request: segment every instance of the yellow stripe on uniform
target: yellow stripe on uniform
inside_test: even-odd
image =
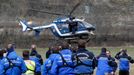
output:
[[[24,61],[28,70],[24,73],[27,75],[34,75],[35,67],[36,66],[34,61],[30,60],[26,60]]]

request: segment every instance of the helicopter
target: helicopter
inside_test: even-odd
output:
[[[61,39],[66,39],[70,41],[70,40],[81,39],[86,39],[86,41],[89,41],[90,40],[90,36],[94,35],[93,31],[95,30],[95,26],[91,24],[86,22],[84,18],[77,18],[72,16],[72,14],[80,4],[82,0],[80,2],[76,4],[67,17],[61,17],[56,19],[51,23],[47,25],[43,24],[42,26],[36,26],[31,22],[24,19],[19,19],[19,25],[23,26],[22,27],[22,31],[24,32],[27,31],[31,31],[31,30],[35,31],[35,35],[38,36],[39,36],[40,32],[44,29],[48,29],[49,28],[55,36]],[[76,22],[77,24],[76,28],[75,33],[72,33],[72,31],[70,31],[69,25],[71,20],[71,22]],[[52,13],[44,11],[34,9],[30,9],[31,11],[35,11],[38,12],[51,14],[58,15],[63,15],[65,14],[53,13]]]

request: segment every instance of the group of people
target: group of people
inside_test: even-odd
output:
[[[102,48],[101,51],[100,55],[96,56],[89,50],[86,49],[86,41],[82,40],[79,40],[77,46],[75,47],[70,46],[67,42],[63,42],[59,45],[57,45],[50,47],[48,51],[46,53],[46,59],[43,64],[43,60],[41,56],[37,51],[36,49],[36,45],[31,45],[31,50],[24,50],[22,54],[22,57],[18,55],[17,54],[14,49],[15,49],[14,45],[9,43],[6,49],[1,49],[0,52],[0,75],[92,75],[96,73],[96,75],[115,75],[115,73],[118,67],[118,65],[115,59],[119,60],[119,75],[129,75],[129,73],[130,63],[134,63],[134,60],[127,54],[127,50],[123,49],[115,55],[115,58],[112,57],[110,53],[110,51],[105,48]],[[96,67],[96,71],[95,69]]]
[[[59,46],[56,46],[49,48],[48,52],[46,54],[47,59],[46,60],[43,65],[43,69],[42,74],[45,75],[93,75],[96,67],[96,75],[115,75],[115,73],[117,69],[119,67],[119,73],[119,75],[129,75],[129,70],[130,66],[129,65],[130,63],[134,63],[134,60],[127,54],[127,50],[123,49],[115,55],[115,57],[116,58],[112,57],[110,51],[105,48],[102,48],[101,51],[100,55],[96,56],[89,50],[86,49],[86,41],[82,40],[79,40],[77,47],[70,47],[68,43],[64,42]],[[118,66],[117,62],[116,62],[115,58],[119,61],[119,66]]]
[[[23,57],[22,57],[16,53],[15,49],[15,45],[13,44],[8,44],[6,48],[0,49],[0,75],[41,75],[41,65],[43,65],[43,60],[40,54],[38,54],[38,52],[36,50],[36,45],[32,45],[31,47],[31,51],[29,53],[29,50],[24,50],[22,54]]]

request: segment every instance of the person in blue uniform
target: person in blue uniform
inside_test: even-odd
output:
[[[73,64],[74,66],[72,59],[72,52],[69,48],[69,44],[67,42],[63,42],[62,44],[62,48],[59,53],[60,54],[56,56],[54,60],[53,64],[51,68],[51,72],[52,74],[50,75],[74,75],[73,72]]]
[[[4,72],[4,67],[0,61],[0,75],[6,75]]]
[[[108,68],[110,68],[108,72],[108,75],[115,75],[115,73],[117,69],[118,66],[115,60],[111,55],[111,53],[108,49],[106,52],[106,53],[108,57],[108,61],[109,59],[108,63],[110,67]]]
[[[102,48],[101,50],[101,54],[97,57],[97,68],[96,75],[104,75],[109,74],[111,70],[113,70],[110,65],[109,63],[111,59],[109,57],[106,53],[107,49],[106,48]]]
[[[30,56],[34,56],[33,55],[37,57],[39,60],[39,62],[42,66],[43,64],[43,60],[41,56],[37,51],[36,47],[38,47],[34,44],[32,44],[31,47],[31,51]]]
[[[26,66],[23,59],[19,56],[17,54],[14,50],[14,46],[12,44],[8,44],[7,51],[7,56],[6,57],[9,63],[9,67],[7,71],[6,72],[7,75],[21,75],[21,74],[26,72],[27,70]]]
[[[36,53],[32,53],[32,54],[29,59],[34,61],[36,65],[35,75],[36,74],[37,75],[41,75],[41,66],[40,59],[36,57]]]
[[[7,75],[6,72],[8,70],[9,66],[9,62],[8,61],[4,56],[5,50],[4,49],[0,49],[0,75]]]
[[[51,48],[50,46],[46,53],[46,59],[50,57],[49,56],[53,53],[53,45]]]
[[[51,71],[50,71],[53,64],[54,60],[56,57],[56,56],[60,55],[58,54],[60,49],[58,48],[60,47],[56,46],[52,49],[50,50],[52,51],[50,55],[46,60],[43,65],[43,68],[42,75],[51,75]]]
[[[118,60],[119,60],[119,75],[129,75],[129,73],[130,65],[128,64],[133,63],[134,63],[134,59],[132,59],[132,57],[128,55],[127,50],[126,49],[122,49],[121,51],[116,54],[115,58]]]
[[[75,53],[76,53],[78,49],[78,47],[76,46],[71,46],[71,48],[70,48],[74,54]]]
[[[73,56],[73,60],[75,64],[74,70],[74,74],[77,75],[92,75],[96,66],[96,59],[93,53],[87,50],[86,47],[86,41],[82,40],[79,40],[78,45],[78,50]]]
[[[35,75],[36,66],[35,62],[29,59],[29,50],[24,50],[22,54],[23,58],[24,61],[27,68],[27,71],[23,74],[26,75]]]

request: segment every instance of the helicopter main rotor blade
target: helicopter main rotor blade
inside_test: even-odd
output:
[[[80,4],[81,4],[82,0],[80,0],[74,7],[69,14],[70,17],[72,14]]]
[[[37,12],[50,14],[55,15],[63,15],[65,14],[58,13],[48,12],[43,10],[31,9],[27,9],[31,11],[36,11]]]

